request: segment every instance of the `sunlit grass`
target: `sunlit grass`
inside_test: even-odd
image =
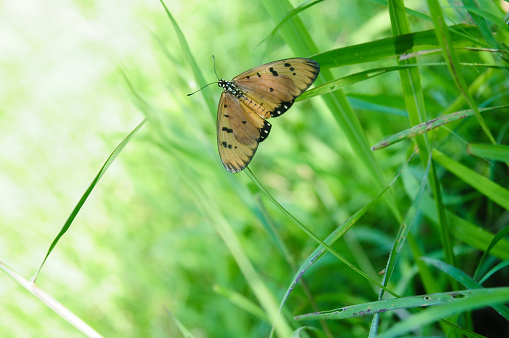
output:
[[[268,336],[273,328],[277,336],[289,336],[293,331],[322,332],[325,336],[410,335],[494,334],[507,323],[507,289],[481,290],[506,285],[509,242],[504,238],[508,204],[507,146],[508,109],[482,110],[507,105],[507,29],[500,20],[505,15],[494,2],[482,1],[482,11],[436,7],[435,1],[417,2],[405,11],[393,0],[390,9],[382,2],[317,2],[286,20],[293,7],[289,2],[167,2],[139,3],[66,3],[54,7],[20,1],[3,4],[0,26],[9,32],[3,42],[0,73],[0,162],[0,261],[6,265],[1,283],[0,336],[81,336],[87,326],[66,323],[67,317],[29,295],[33,290],[29,282],[67,219],[69,230],[59,239],[37,279],[37,286],[102,336],[175,336],[183,332],[195,336]],[[211,86],[190,97],[185,95],[216,79],[211,56],[215,56],[218,75],[227,79],[261,63],[289,57],[313,57],[322,67],[316,87],[283,116],[272,120],[271,136],[262,144],[247,171],[233,175],[224,170],[216,150],[215,113],[221,89]],[[441,116],[478,107],[485,124],[475,116],[453,121],[427,132],[374,152],[370,148],[386,138],[402,140],[398,133]],[[405,296],[377,317],[345,313],[341,319],[321,321],[322,317],[306,314],[356,305],[362,310],[382,297],[380,283],[386,288],[384,299]],[[104,172],[99,171],[110,154],[145,117],[149,119]],[[452,48],[453,57],[446,62],[438,48],[452,43],[462,47],[499,48],[497,52]],[[98,173],[102,175],[77,215],[70,214]],[[444,307],[418,308],[432,291]],[[441,20],[453,26],[450,40],[433,25]],[[416,61],[397,62],[400,53],[419,52]],[[451,300],[446,292],[478,288]],[[445,16],[432,19],[428,6]],[[460,79],[450,69],[460,69]],[[490,132],[498,145],[491,145]]]

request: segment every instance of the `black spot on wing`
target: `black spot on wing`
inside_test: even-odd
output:
[[[283,102],[278,106],[276,107],[274,111],[271,112],[271,117],[277,117],[281,115],[287,111],[293,105],[294,101],[294,100],[287,102]]]
[[[271,124],[269,122],[265,121],[264,120],[264,125],[260,130],[260,137],[259,142],[261,142],[265,140],[268,136],[270,132],[271,128]]]
[[[227,128],[228,127],[224,127],[223,126],[222,131],[224,131],[228,133],[233,133],[233,129]]]
[[[276,70],[272,67],[270,67],[269,70],[272,74],[274,76],[278,76],[278,74]]]

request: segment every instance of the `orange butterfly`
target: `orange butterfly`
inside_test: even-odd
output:
[[[249,164],[257,149],[259,143],[266,139],[271,129],[271,124],[266,119],[279,116],[287,111],[292,105],[295,99],[308,89],[317,78],[320,68],[319,64],[314,60],[303,58],[294,58],[275,61],[259,66],[240,74],[229,81],[222,79],[218,82],[218,86],[224,89],[219,102],[217,120],[217,139],[220,156],[224,166],[229,172],[235,173],[241,171]]]

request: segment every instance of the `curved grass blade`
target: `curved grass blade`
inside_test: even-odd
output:
[[[352,149],[356,154],[360,162],[364,165],[376,191],[382,190],[386,185],[383,173],[377,160],[369,150],[368,141],[361,124],[357,116],[349,103],[345,94],[341,91],[337,91],[329,95],[324,95],[322,98],[338,126],[344,133]],[[283,37],[295,55],[315,55],[319,52],[316,45],[298,15],[290,20],[291,24],[282,26],[280,30]],[[276,1],[268,0],[262,0],[268,14],[277,22],[283,19],[287,13],[293,9],[293,6],[289,0],[280,0]],[[383,197],[394,217],[399,221],[401,217],[393,195],[389,194]],[[321,69],[319,81],[329,81],[333,79],[332,73],[321,64]]]
[[[346,221],[333,231],[324,241],[327,245],[332,245],[344,235],[347,231],[351,229],[356,222],[373,206],[375,205],[396,181],[399,177],[410,161],[414,154],[412,154],[393,180],[374,198],[368,203],[360,209]],[[311,253],[298,269],[291,282],[289,287],[288,287],[279,307],[279,311],[280,313],[289,296],[306,271],[314,265],[319,259],[325,255],[326,250],[321,244]],[[391,292],[393,296],[399,297],[400,296]],[[385,288],[381,289],[385,291]]]
[[[448,123],[450,123],[476,114],[473,109],[469,109],[442,116],[429,121],[427,121],[411,128],[398,133],[391,136],[379,142],[372,147],[371,150],[375,151],[389,146],[399,142],[416,136],[424,133]],[[509,104],[505,106],[500,106],[488,108],[483,108],[479,109],[479,112],[486,112],[509,108]]]
[[[357,273],[365,278],[370,282],[385,290],[387,292],[397,297],[397,295],[363,272],[341,255],[328,244],[320,239],[307,227],[303,224],[282,206],[276,201],[256,178],[248,166],[246,172],[248,176],[260,189],[271,201],[274,205],[278,208],[294,223],[307,235],[321,246],[327,251],[333,255],[348,266]]]
[[[214,285],[213,290],[217,293],[222,296],[236,306],[244,311],[244,312],[249,313],[263,321],[269,322],[267,314],[255,303],[249,299],[245,296],[239,293],[225,287],[218,285]]]
[[[407,14],[414,16],[419,19],[422,20],[431,21],[431,18],[428,16],[422,13],[405,7],[404,10]],[[386,0],[368,0],[368,1],[379,4],[384,6],[388,6],[388,1]]]
[[[497,233],[491,242],[488,247],[484,252],[482,257],[478,265],[474,274],[474,280],[478,280],[479,276],[480,270],[486,258],[490,252],[492,248],[496,246],[496,244],[500,242],[509,232],[509,226],[506,226]],[[482,284],[487,278],[487,275],[485,275],[481,281],[478,283]]]
[[[496,236],[483,228],[468,221],[445,209],[446,216],[450,223],[455,225],[451,230],[454,238],[471,246],[480,250],[486,250],[495,237]],[[427,218],[435,224],[438,224],[437,207],[435,201],[428,195],[424,195],[421,203],[420,210]],[[494,256],[504,260],[509,259],[509,241],[504,239],[500,239],[498,245],[491,248],[491,254]],[[413,177],[410,175],[402,175],[405,190],[410,198],[414,197],[414,191],[417,191],[419,182]]]
[[[495,37],[487,21],[489,20],[497,25],[497,27],[503,30],[509,31],[509,27],[506,26],[501,19],[490,13],[482,10],[478,8],[474,0],[462,0],[463,4],[460,8],[463,10],[467,10],[471,18],[479,29],[484,38],[489,45],[494,48],[499,48],[500,46]]]
[[[485,282],[490,277],[495,273],[499,271],[508,266],[509,266],[509,260],[504,260],[506,261],[501,262],[494,267],[489,271],[486,274],[480,282],[481,284]]]
[[[413,48],[420,47],[427,50],[434,46],[439,46],[434,30],[429,30],[418,32],[400,35],[351,46],[336,49],[314,55],[312,58],[320,64],[321,68],[333,68],[381,60],[387,58],[399,57]],[[453,31],[451,33],[456,45],[474,41],[480,45],[483,45],[477,39],[483,39],[477,27],[466,25],[457,25],[449,28],[459,30],[461,33]]]
[[[300,101],[316,96],[322,95],[338,90],[342,89],[357,83],[363,81],[373,78],[377,76],[385,74],[389,72],[403,69],[411,67],[418,67],[418,65],[410,65],[406,66],[397,66],[383,67],[371,69],[357,73],[346,76],[342,78],[325,83],[307,91],[297,98],[296,101]],[[438,65],[446,65],[444,64],[435,64]]]
[[[167,15],[171,22],[179,40],[182,49],[186,60],[188,61],[197,83],[202,85],[207,83],[204,78],[198,65],[191,51],[184,35],[178,24],[162,0],[160,0],[161,4],[162,4]],[[216,105],[211,93],[207,90],[203,90],[202,93],[212,115],[214,116],[216,109],[215,105]]]
[[[177,327],[184,338],[195,338],[191,331],[190,331],[174,316],[173,315],[166,307],[165,309],[170,317],[171,317]]]
[[[62,318],[72,325],[81,332],[88,337],[98,338],[102,336],[67,308],[50,295],[41,289],[33,282],[29,281],[18,274],[0,261],[0,269],[25,289],[42,302],[49,308],[59,315]]]
[[[67,231],[92,191],[106,171],[120,153],[129,142],[134,136],[149,119],[145,119],[139,123],[137,127],[118,145],[105,162],[96,176],[81,198],[80,199],[63,226],[59,233],[53,241],[50,246],[42,262],[32,280],[35,284],[36,279],[42,268],[45,262],[56,245],[60,239]]]
[[[439,260],[427,257],[423,257],[422,260],[428,264],[433,266],[450,276],[460,283],[464,286],[470,289],[486,289],[472,278],[465,273],[459,269],[446,263]],[[499,304],[495,305],[487,304],[498,312],[502,316],[507,320],[509,320],[509,308],[503,304]]]
[[[468,154],[496,161],[509,162],[509,146],[505,145],[480,144],[468,144],[466,151]]]
[[[385,269],[385,272],[382,283],[385,287],[388,284],[393,272],[404,243],[409,234],[414,221],[419,213],[419,206],[424,195],[428,182],[427,178],[431,167],[431,157],[430,157],[418,191],[415,196],[410,207],[407,212],[398,232]],[[384,290],[381,290],[379,296],[379,300],[381,300],[384,294]],[[408,161],[410,160],[417,150],[417,147],[416,149]]]
[[[379,335],[379,338],[400,337],[404,335],[417,327],[421,327],[447,317],[458,313],[502,303],[509,301],[509,288],[505,287],[503,288],[482,289],[456,292],[457,298],[448,303],[430,308],[408,318],[401,322],[397,323],[387,330]],[[483,337],[473,332],[464,331],[462,332],[468,336],[475,337]]]
[[[454,46],[452,33],[446,24],[442,9],[438,1],[439,0],[427,0],[433,22],[434,23],[435,31],[439,45],[442,51],[443,57],[448,66],[449,72],[457,88],[465,99],[470,107],[474,112],[479,124],[484,132],[490,140],[492,144],[496,144],[495,138],[493,136],[484,119],[481,115],[473,98],[473,97],[468,90],[467,82],[459,65],[459,61],[453,46]]]
[[[339,308],[331,310],[295,316],[294,319],[299,320],[313,320],[320,319],[337,320],[360,317],[368,315],[401,309],[415,308],[419,308],[453,303],[473,297],[481,297],[485,295],[491,295],[494,293],[502,293],[505,297],[509,297],[509,287],[503,288],[482,289],[472,290],[466,290],[449,292],[397,298],[395,299],[383,300]]]
[[[495,182],[471,169],[445,155],[445,154],[436,149],[433,152],[433,159],[450,172],[478,191],[486,197],[509,211],[509,190],[503,187]]]
[[[272,30],[268,35],[257,44],[255,48],[257,47],[265,41],[271,39],[283,24],[296,15],[302,11],[324,1],[325,0],[316,0],[310,3],[309,4],[309,0],[304,2],[300,5],[296,7],[287,14]]]
[[[440,66],[446,66],[446,63],[422,63],[420,64],[412,64],[392,66],[375,68],[360,72],[348,75],[344,77],[325,83],[307,91],[297,98],[296,101],[304,100],[312,97],[326,94],[331,92],[336,91],[360,82],[371,79],[377,76],[382,75],[394,71],[400,71],[406,69],[421,67]],[[460,65],[478,68],[484,67],[491,68],[507,68],[491,64],[470,64],[462,63]],[[481,108],[480,111],[484,111]]]

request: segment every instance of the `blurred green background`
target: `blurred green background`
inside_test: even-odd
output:
[[[34,275],[55,236],[111,152],[148,114],[150,120],[120,154],[93,191],[67,233],[61,239],[38,277],[37,284],[104,336],[177,336],[179,332],[168,311],[197,337],[267,336],[272,324],[265,313],[234,302],[230,293],[237,293],[256,305],[260,296],[252,285],[262,282],[273,305],[280,302],[297,266],[317,247],[315,243],[263,196],[245,173],[231,175],[222,166],[216,149],[215,112],[208,109],[202,95],[211,95],[217,104],[221,90],[214,85],[191,97],[185,96],[205,84],[196,82],[183,49],[160,1],[47,1],[9,0],[0,3],[0,260],[27,279]],[[257,178],[288,211],[322,239],[380,192],[320,97],[297,103],[280,119],[271,120],[273,127],[269,139],[261,145],[250,166]],[[228,79],[261,63],[296,56],[278,33],[263,42],[275,25],[262,1],[171,1],[165,3],[180,27],[207,82],[216,81],[211,55],[215,55],[217,75]],[[391,36],[388,9],[372,1],[325,1],[298,14],[320,52]],[[370,145],[409,126],[398,75],[394,72],[346,89]],[[0,336],[78,336],[82,334],[10,279],[0,273]],[[383,269],[399,224],[385,203],[379,203],[334,247],[373,278]],[[378,290],[329,255],[325,257],[303,278],[321,310],[375,300]],[[429,70],[423,78],[431,118],[436,117],[458,95],[445,67]],[[445,194],[446,204],[477,210],[463,213],[494,233],[501,227],[503,210],[490,209],[489,222],[480,223],[473,192],[453,185]],[[396,176],[414,147],[407,141],[374,154],[388,183]],[[402,256],[394,287],[403,294],[423,293],[421,284],[413,279],[416,269],[407,252]],[[350,337],[367,335],[370,317],[328,323],[331,333],[348,332]],[[290,322],[293,315],[314,311],[300,285],[292,294],[282,315]],[[463,123],[459,136],[444,147],[452,153],[482,133],[473,118]],[[441,251],[438,237],[421,218],[419,240],[426,252]],[[410,202],[401,183],[392,192],[403,214]],[[364,64],[332,69],[335,78],[366,69]],[[432,29],[431,22],[410,17],[413,30]],[[427,14],[425,1],[407,1],[404,5]],[[465,14],[450,10],[453,19],[469,21]],[[381,60],[379,65],[392,64],[395,60]],[[469,79],[474,80],[476,71],[469,71]],[[493,115],[505,123],[504,114]],[[489,125],[499,127],[495,118]],[[488,100],[480,94],[479,103]],[[248,278],[255,271],[256,281]],[[480,171],[487,170],[482,161]]]

